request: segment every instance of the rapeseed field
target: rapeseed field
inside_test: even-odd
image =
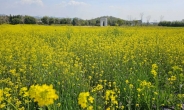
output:
[[[43,110],[158,110],[163,108],[179,110],[184,109],[184,35],[184,28],[158,27],[83,27],[61,26],[21,25],[0,25],[0,110],[34,110],[38,109]]]

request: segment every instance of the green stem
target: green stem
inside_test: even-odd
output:
[[[47,105],[48,110],[51,110],[49,105],[48,107]]]
[[[11,105],[15,110],[18,110],[12,103],[7,101],[8,100],[4,100]]]

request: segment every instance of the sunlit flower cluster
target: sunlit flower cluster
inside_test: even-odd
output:
[[[89,92],[81,92],[78,97],[78,103],[81,107],[81,108],[85,109],[86,107],[88,110],[92,110],[93,108],[94,107],[89,104],[93,104],[94,100],[95,99],[91,96],[90,96]]]
[[[3,95],[3,90],[0,89],[0,109],[5,107],[5,103],[3,103],[4,98]]]
[[[155,79],[157,76],[157,72],[158,68],[157,64],[152,64],[152,68],[151,73]]]
[[[34,102],[38,102],[38,105],[42,107],[42,106],[46,106],[54,103],[54,100],[58,99],[58,95],[57,95],[55,90],[54,90],[52,85],[48,86],[44,84],[44,85],[41,86],[37,85],[32,85],[29,90],[29,92],[30,98],[34,99]]]

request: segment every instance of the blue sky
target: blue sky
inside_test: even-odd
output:
[[[184,19],[184,0],[0,0],[0,14],[5,14],[9,15],[10,14],[14,15],[19,14],[24,15],[39,16],[43,16],[48,15],[46,16],[63,17],[69,17],[71,18],[76,17],[84,19],[89,19],[98,17],[103,16],[112,16],[128,20],[140,19],[140,13],[143,13],[143,21],[146,21],[150,16],[150,21],[155,21],[159,22],[161,19],[166,20],[174,21],[175,20],[180,20]]]

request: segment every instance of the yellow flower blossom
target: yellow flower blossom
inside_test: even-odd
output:
[[[58,99],[58,95],[54,92],[57,92],[54,90],[52,85],[49,86],[45,84],[41,86],[37,85],[32,85],[29,90],[29,92],[30,98],[34,99],[34,102],[38,102],[38,104],[40,107],[49,105],[54,103],[54,100]]]
[[[105,110],[110,110],[110,107],[109,107]]]
[[[81,94],[80,92],[78,99],[78,103],[82,108],[86,108],[87,106],[87,101],[88,103],[87,98],[89,96],[90,96],[89,92],[82,92]]]
[[[86,109],[89,110],[93,110],[93,106],[90,106]]]
[[[3,108],[7,105],[4,103],[1,104],[0,102],[0,108]]]
[[[92,88],[92,92],[99,91],[103,89],[103,86],[100,84],[98,84],[93,90]]]
[[[178,71],[176,70],[183,71],[183,69],[178,66],[174,66],[172,67],[173,71]]]
[[[136,104],[136,107],[139,107],[139,104]]]
[[[143,88],[150,88],[152,84],[150,83],[152,82],[146,82],[148,81],[144,80],[140,82],[140,86]]]
[[[138,90],[136,91],[141,92],[141,89],[139,88],[136,89]]]
[[[2,102],[4,100],[3,95],[3,90],[0,89],[0,102]]]
[[[132,89],[133,88],[133,84],[129,84],[129,88]]]
[[[123,110],[125,108],[122,104],[121,109]]]
[[[129,82],[128,80],[125,81],[127,85]]]
[[[90,103],[93,103],[94,99],[91,95],[88,99]]]

